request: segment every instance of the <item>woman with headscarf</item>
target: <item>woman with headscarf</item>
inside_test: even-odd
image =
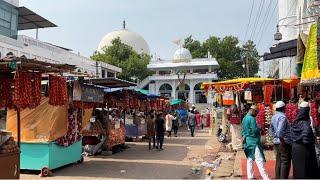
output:
[[[308,179],[319,178],[317,174],[318,169],[316,157],[315,146],[314,147],[315,141],[315,137],[312,130],[310,118],[310,110],[309,103],[304,101],[300,103],[300,109],[297,116],[296,120],[292,124],[291,130],[291,134],[293,142],[292,149],[293,179]]]

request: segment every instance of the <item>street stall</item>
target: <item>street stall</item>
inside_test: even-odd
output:
[[[241,121],[251,104],[257,105],[259,109],[259,112],[256,118],[258,126],[263,127],[262,132],[266,137],[265,145],[272,145],[272,136],[268,133],[273,111],[273,101],[283,100],[287,102],[297,97],[295,90],[299,81],[298,79],[281,80],[268,78],[240,78],[236,79],[218,82],[203,83],[203,88],[207,91],[215,91],[218,102],[222,107],[223,117],[222,115],[221,121],[216,121],[215,124],[219,133],[219,141],[224,141],[228,133],[229,127],[231,132],[231,139],[232,145],[234,150],[241,148]]]
[[[72,72],[75,67],[73,66],[62,64],[53,64],[39,61],[32,59],[13,57],[7,58],[7,57],[0,60],[0,104],[1,108],[5,108],[6,114],[6,130],[1,130],[0,134],[1,136],[0,146],[1,150],[0,155],[0,162],[2,170],[0,176],[2,178],[19,178],[20,169],[23,167],[24,156],[25,150],[23,146],[23,141],[25,136],[32,136],[32,134],[24,134],[26,120],[22,117],[25,110],[33,110],[41,105],[42,101],[41,94],[41,81],[43,73],[51,73]],[[36,124],[30,124],[30,126],[36,126]],[[21,151],[21,157],[19,156]]]
[[[169,105],[170,105],[170,109],[174,110],[178,113],[179,117],[179,125],[183,125],[187,123],[188,111],[188,105],[184,100],[180,99],[171,99]]]
[[[135,84],[127,81],[122,80],[115,78],[105,78],[103,79],[93,79],[87,80],[87,82],[93,84],[105,87],[104,94],[104,108],[97,109],[100,111],[100,114],[104,119],[101,123],[105,133],[105,140],[103,144],[103,148],[114,151],[125,144],[125,134],[126,132],[125,127],[125,123],[127,108],[130,102],[128,101],[127,96],[126,90],[123,89],[123,87],[135,86]],[[131,103],[133,106],[133,101]],[[137,104],[135,101],[135,105]]]

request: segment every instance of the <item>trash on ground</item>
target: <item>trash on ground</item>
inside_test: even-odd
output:
[[[120,173],[126,173],[126,170],[120,170]]]

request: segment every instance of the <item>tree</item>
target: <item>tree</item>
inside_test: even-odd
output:
[[[151,75],[151,71],[147,69],[147,66],[152,58],[149,55],[145,54],[139,54],[133,50],[133,48],[121,42],[120,38],[119,38],[112,40],[112,45],[108,47],[103,48],[103,52],[95,52],[91,57],[93,60],[100,61],[116,66],[122,68],[122,72],[118,75],[119,78],[124,79],[130,81],[134,78],[136,78],[140,80],[142,80]]]
[[[195,40],[193,39],[191,35],[185,39],[184,43],[184,47],[188,49],[191,53],[193,58],[201,58],[205,56],[206,56],[207,52],[200,42],[201,41]]]
[[[205,58],[208,50],[212,56],[216,58],[220,66],[220,67],[217,71],[218,76],[221,80],[226,79],[230,79],[240,77],[246,77],[246,71],[242,65],[246,62],[246,58],[248,58],[250,70],[250,76],[254,76],[258,72],[259,60],[259,56],[254,43],[251,41],[249,41],[242,46],[239,46],[239,41],[237,37],[231,36],[227,36],[221,39],[220,37],[211,36],[206,40],[202,43],[199,41],[192,39],[192,36],[188,36],[185,40],[184,44],[187,49],[189,49],[193,56],[199,58]]]
[[[242,47],[242,57],[244,61],[248,60],[249,68],[249,73],[250,77],[253,76],[258,73],[259,67],[259,61],[260,57],[256,48],[256,46],[253,41],[249,40],[249,41],[245,43]]]

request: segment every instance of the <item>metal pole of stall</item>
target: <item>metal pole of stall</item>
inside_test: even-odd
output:
[[[16,107],[17,117],[17,136],[18,146],[20,149],[21,137],[21,122],[20,109]]]

